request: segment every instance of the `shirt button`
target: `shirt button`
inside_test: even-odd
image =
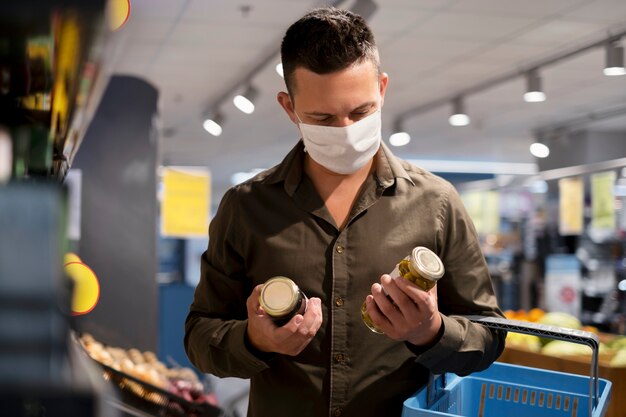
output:
[[[336,363],[343,363],[345,360],[345,356],[343,354],[339,353],[337,354],[336,354],[334,358]]]
[[[345,248],[341,245],[338,245],[336,248],[336,252],[340,254],[343,253],[344,249]]]
[[[340,297],[339,297],[335,299],[335,305],[338,307],[342,307],[344,304],[344,300]]]
[[[341,417],[343,413],[341,408],[335,408],[333,411],[333,416],[336,417]]]

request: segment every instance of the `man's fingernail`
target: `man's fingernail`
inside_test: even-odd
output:
[[[299,325],[302,323],[303,319],[302,317],[296,317],[295,322],[298,326]]]

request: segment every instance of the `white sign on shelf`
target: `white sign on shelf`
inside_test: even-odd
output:
[[[569,313],[574,316],[579,317],[581,306],[581,292],[582,282],[580,262],[575,255],[561,254],[557,254],[546,257],[545,288],[545,306],[548,311]]]

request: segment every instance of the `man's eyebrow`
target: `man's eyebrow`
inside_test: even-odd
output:
[[[314,111],[312,112],[305,112],[306,115],[313,116],[331,116],[333,115],[329,113],[317,112],[318,111]]]
[[[373,106],[376,103],[372,101],[372,102],[363,103],[363,104],[353,109],[352,112],[358,111],[360,110],[364,110],[365,108]]]
[[[366,102],[351,110],[350,113],[366,109],[366,108],[370,107],[376,103],[372,101],[373,102]],[[311,111],[313,112],[305,112],[306,115],[311,116],[334,116],[334,114],[315,111]]]

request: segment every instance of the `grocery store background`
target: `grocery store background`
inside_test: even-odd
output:
[[[626,31],[626,1],[555,0],[518,2],[491,0],[465,1],[375,0],[335,2],[367,16],[379,45],[382,70],[389,74],[390,81],[383,113],[383,138],[388,145],[392,134],[402,131],[411,135],[409,144],[390,147],[394,153],[449,179],[466,191],[467,203],[483,235],[484,246],[498,290],[503,309],[546,308],[542,292],[543,256],[548,253],[587,254],[586,264],[600,264],[584,278],[595,277],[599,292],[586,305],[605,327],[611,326],[613,314],[599,312],[604,297],[613,291],[618,280],[610,272],[622,259],[610,259],[624,222],[619,222],[610,238],[594,245],[583,231],[578,238],[558,236],[558,180],[573,172],[555,173],[552,169],[581,166],[587,179],[593,171],[606,171],[600,166],[586,170],[591,164],[626,157],[626,76],[605,76],[607,43],[624,46],[619,36]],[[298,139],[298,131],[276,103],[276,93],[285,88],[276,66],[280,63],[279,44],[286,28],[309,9],[329,2],[274,0],[248,2],[143,0],[132,2],[132,17],[117,35],[125,41],[114,59],[114,71],[143,78],[159,89],[160,159],[161,165],[207,167],[210,171],[212,213],[226,189],[261,170],[277,164]],[[160,240],[161,281],[181,281],[192,287],[197,280],[198,257],[206,245],[206,239],[165,239]],[[540,78],[545,102],[525,102],[529,74]],[[242,113],[232,102],[235,95],[245,95],[249,88],[255,89],[253,114]],[[449,120],[456,99],[461,100],[470,121],[468,126],[451,126]],[[533,156],[529,150],[534,142],[542,142],[553,150],[545,160]],[[218,122],[223,132],[216,137],[202,128],[207,119]],[[160,335],[162,350],[179,340]],[[553,173],[548,183],[542,178],[541,171]],[[605,273],[610,275],[612,286],[607,286]],[[572,284],[578,298],[581,286]]]
[[[395,154],[450,180],[461,193],[478,230],[502,309],[564,311],[578,317],[583,323],[606,332],[626,334],[626,80],[623,51],[626,41],[626,2],[622,0],[338,0],[333,2],[306,0],[131,0],[128,21],[108,37],[103,68],[110,77],[91,121],[64,181],[70,189],[70,246],[100,279],[100,300],[92,312],[75,318],[76,327],[108,345],[156,351],[162,362],[189,366],[182,347],[183,324],[199,274],[199,259],[208,242],[207,227],[226,189],[278,163],[298,140],[298,131],[276,102],[276,93],[285,89],[280,69],[279,43],[288,26],[313,7],[331,4],[365,15],[374,32],[380,52],[382,69],[390,78],[383,111],[383,140]],[[222,403],[246,409],[246,381],[211,379]]]

